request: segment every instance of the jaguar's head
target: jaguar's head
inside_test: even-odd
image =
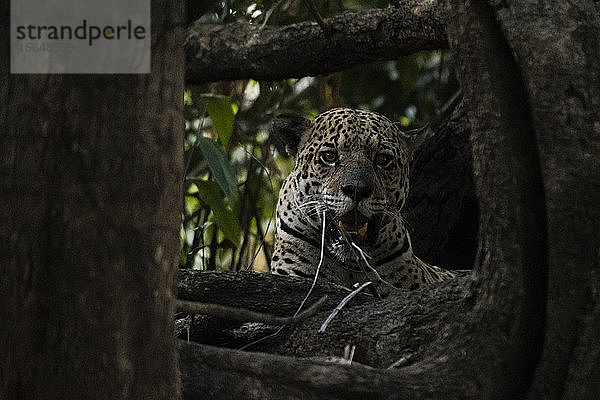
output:
[[[285,218],[286,224],[293,223],[309,226],[320,233],[324,211],[326,225],[325,236],[326,248],[329,254],[342,262],[356,254],[351,245],[353,242],[367,251],[380,243],[391,228],[385,226],[399,220],[399,214],[407,196],[409,187],[409,164],[414,150],[427,135],[426,128],[412,134],[402,132],[399,126],[380,114],[360,110],[344,109],[333,109],[320,115],[313,121],[289,119],[285,122],[274,123],[275,129],[287,130],[287,137],[298,137],[297,146],[293,143],[288,148],[296,158],[295,168],[287,179],[285,199],[279,199],[278,218]],[[282,206],[288,211],[283,215]]]

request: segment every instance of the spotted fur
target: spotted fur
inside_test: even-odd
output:
[[[333,109],[320,115],[313,121],[295,119],[274,123],[274,129],[279,136],[298,137],[299,141],[288,147],[296,158],[295,167],[281,188],[277,208],[275,249],[272,259],[272,272],[282,275],[294,275],[310,278],[314,277],[321,253],[321,236],[324,212],[325,222],[324,258],[319,278],[349,287],[368,280],[375,281],[379,294],[387,294],[394,288],[416,289],[422,285],[455,277],[453,272],[429,265],[413,254],[410,237],[400,213],[408,194],[409,165],[413,152],[427,134],[425,129],[411,135],[401,131],[398,126],[380,114],[366,111],[347,109]],[[369,264],[377,273],[368,266],[352,243],[362,249]]]

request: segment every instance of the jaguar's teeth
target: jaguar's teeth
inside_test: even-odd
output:
[[[358,229],[358,233],[360,237],[364,237],[367,231],[368,226],[368,222],[365,222],[363,226],[362,226]]]
[[[344,223],[343,225],[342,221],[338,221],[338,224],[337,224],[339,232],[346,237],[349,232],[345,229]]]
[[[347,227],[342,221],[338,221],[337,227],[338,226],[339,231],[342,235],[347,236],[354,234],[358,234],[361,238],[365,236],[368,228],[368,222],[366,222],[360,227],[356,230],[352,230],[352,229]]]

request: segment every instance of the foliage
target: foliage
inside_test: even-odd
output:
[[[282,148],[269,136],[268,125],[273,115],[283,112],[295,114],[310,118],[327,109],[338,106],[361,108],[377,111],[407,126],[437,121],[444,104],[458,88],[448,54],[438,52],[422,52],[396,61],[368,64],[327,76],[309,77],[273,82],[239,81],[187,87],[185,94],[185,176],[181,260],[181,266],[187,268],[239,270],[243,269],[268,270],[274,237],[274,217],[277,195],[282,182],[293,166],[293,161],[285,155]],[[269,24],[293,23],[310,18],[301,1],[269,1],[225,0],[215,11],[204,16],[202,21],[223,23],[242,18],[251,23],[263,23],[270,10]],[[388,5],[383,2],[347,1],[342,3],[322,1],[314,3],[325,14],[339,12],[340,8],[379,7]]]

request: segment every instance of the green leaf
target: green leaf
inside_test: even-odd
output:
[[[229,141],[232,133],[234,120],[234,112],[230,98],[227,96],[205,96],[204,99],[208,113],[212,121],[218,136],[226,149],[229,144]]]
[[[241,228],[237,217],[233,211],[226,207],[219,185],[212,181],[198,180],[193,180],[197,187],[199,196],[210,208],[213,213],[215,223],[225,236],[228,239],[236,246],[238,242],[241,234]]]
[[[237,181],[231,164],[227,158],[223,150],[212,140],[204,137],[200,137],[198,145],[202,152],[217,183],[225,194],[227,198],[234,199],[237,195]]]
[[[199,207],[199,200],[192,196],[185,196],[185,208],[186,214],[190,215],[194,213]]]

